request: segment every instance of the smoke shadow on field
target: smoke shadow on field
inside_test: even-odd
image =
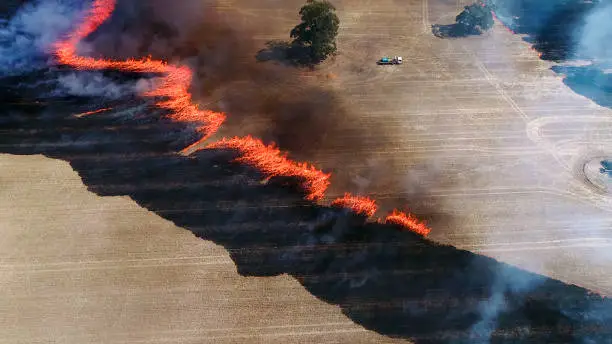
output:
[[[520,270],[486,257],[429,241],[409,232],[403,232],[392,226],[365,222],[363,218],[342,211],[305,202],[292,180],[275,178],[267,185],[260,184],[261,176],[250,168],[230,163],[234,153],[226,151],[201,151],[188,158],[174,153],[192,139],[193,128],[164,120],[161,111],[149,108],[145,116],[133,118],[133,107],[148,105],[139,99],[121,99],[110,105],[97,98],[50,98],[37,103],[36,92],[0,87],[0,98],[4,102],[0,122],[3,140],[0,151],[12,154],[43,154],[49,157],[68,161],[79,174],[89,190],[101,196],[128,196],[143,207],[204,239],[226,247],[242,276],[273,276],[288,273],[319,299],[338,306],[347,317],[368,329],[390,336],[406,338],[418,343],[476,343],[485,342],[500,343],[535,342],[587,342],[608,343],[612,341],[612,303],[581,288]],[[92,110],[92,104],[115,106],[114,111],[77,118],[72,114]],[[7,80],[0,80],[0,85],[6,85]]]

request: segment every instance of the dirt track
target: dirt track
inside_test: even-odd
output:
[[[352,189],[373,195],[389,208],[406,202],[413,211],[431,221],[432,239],[488,255],[526,269],[612,295],[612,282],[606,274],[612,264],[608,229],[612,227],[612,201],[583,182],[582,164],[593,157],[611,153],[612,112],[570,92],[526,44],[498,25],[487,35],[450,41],[434,38],[429,31],[430,23],[449,23],[463,5],[458,1],[337,1],[342,26],[339,41],[340,56],[324,65],[319,75],[335,75],[321,82],[330,83],[350,106],[353,118],[364,126],[383,123],[389,137],[371,147],[376,159],[365,161],[356,160],[335,173],[339,179],[353,181]],[[199,240],[126,199],[97,197],[86,190],[66,164],[35,157],[2,157],[2,164],[2,214],[0,226],[8,232],[2,242],[1,290],[13,297],[0,299],[4,313],[0,336],[12,342],[40,342],[51,336],[61,342],[94,342],[177,341],[244,342],[247,335],[251,342],[319,342],[311,327],[315,323],[327,340],[345,343],[391,342],[352,323],[335,308],[318,301],[288,277],[262,278],[240,278],[223,249]],[[261,41],[284,37],[297,18],[292,17],[302,1],[284,1],[281,9],[271,1],[229,1],[247,17],[273,14],[282,18],[288,29],[262,32]],[[336,168],[333,161],[350,159],[351,151],[323,151],[318,156],[319,167]],[[378,67],[373,62],[382,55],[404,55],[405,65]],[[289,335],[251,337],[271,332]],[[47,323],[40,322],[40,314],[46,315]],[[241,328],[225,331],[214,328]]]

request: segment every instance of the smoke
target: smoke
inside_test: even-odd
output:
[[[192,95],[203,107],[230,114],[220,134],[227,136],[242,136],[248,134],[261,138],[266,142],[275,142],[294,159],[307,160],[333,173],[334,192],[367,193],[379,188],[401,190],[405,187],[404,180],[390,180],[388,174],[398,165],[391,154],[383,157],[373,155],[372,147],[392,140],[384,138],[395,133],[381,131],[375,120],[370,119],[366,127],[358,121],[359,114],[349,109],[339,96],[319,79],[328,77],[279,63],[256,61],[257,52],[265,47],[265,42],[255,36],[270,33],[270,37],[278,37],[279,27],[286,27],[286,22],[264,16],[249,16],[217,6],[216,1],[189,0],[172,3],[164,0],[140,1],[119,1],[112,17],[87,39],[79,44],[79,54],[120,59],[151,56],[175,64],[188,65],[194,72]],[[38,0],[23,6],[3,28],[4,48],[11,53],[2,54],[0,71],[5,70],[19,73],[29,68],[45,68],[49,66],[51,44],[57,41],[82,15],[91,3],[74,0]],[[62,72],[49,76],[57,87],[52,95],[83,96],[98,96],[112,99],[146,90],[150,83],[143,79],[136,83],[119,78],[110,78],[104,73]],[[360,161],[376,161],[372,164],[355,164]],[[288,39],[289,25],[286,29]]]
[[[602,2],[593,9],[585,18],[585,24],[580,32],[580,36],[578,48],[584,56],[604,68],[612,68],[612,23],[610,19],[612,18],[612,3],[608,2]]]
[[[40,0],[27,3],[17,10],[13,17],[7,21],[0,22],[0,74],[18,74],[25,71],[45,67],[47,54],[50,50],[50,46],[69,30],[74,20],[82,9],[83,3],[76,0]]]
[[[140,1],[119,1],[115,11],[110,19],[78,46],[79,54],[119,59],[150,56],[176,64],[188,66],[195,72],[191,89],[195,100],[204,108],[225,112],[229,115],[220,132],[222,136],[243,136],[249,134],[260,138],[267,143],[274,142],[293,159],[310,162],[332,173],[332,193],[340,194],[346,191],[363,194],[384,190],[397,190],[400,194],[405,187],[405,180],[392,180],[389,176],[396,166],[405,165],[405,155],[399,163],[393,154],[380,155],[371,148],[391,140],[387,137],[400,134],[381,130],[375,119],[370,118],[365,126],[359,120],[360,114],[349,108],[335,91],[326,85],[327,76],[277,62],[259,62],[256,58],[258,52],[265,47],[265,42],[255,35],[267,35],[281,39],[278,28],[286,26],[286,39],[291,28],[281,18],[273,19],[266,16],[249,16],[218,6],[216,1],[188,0],[172,3],[164,0]],[[73,0],[38,0],[20,9],[6,26],[11,34],[11,54],[2,54],[3,68],[14,71],[49,66],[49,47],[69,30],[90,3]],[[53,95],[82,96],[96,96],[114,99],[146,90],[150,83],[143,79],[136,83],[123,78],[109,78],[106,73],[62,71],[50,77],[57,86]],[[390,200],[380,207],[382,211],[404,204],[404,200]]]
[[[60,75],[57,79],[56,89],[52,95],[59,96],[68,95],[73,96],[94,97],[103,97],[109,99],[118,99],[128,95],[142,93],[152,88],[152,81],[144,78],[134,82],[119,82],[105,76],[101,73],[93,72],[72,72],[72,73]]]
[[[543,277],[538,275],[526,273],[516,268],[501,264],[495,272],[495,280],[491,285],[490,294],[487,298],[479,302],[478,309],[480,316],[480,320],[471,327],[469,335],[473,343],[479,343],[483,344],[491,342],[491,338],[493,333],[498,326],[498,318],[511,307],[508,300],[513,294],[520,294],[528,292],[535,289],[545,281]]]
[[[326,85],[327,76],[278,62],[260,62],[256,59],[257,53],[265,47],[265,42],[255,36],[266,35],[286,39],[291,27],[281,20],[263,16],[247,17],[242,13],[219,7],[212,1],[182,1],[177,4],[159,0],[147,2],[134,2],[120,1],[112,17],[80,47],[82,53],[119,59],[150,56],[177,64],[187,65],[195,72],[191,90],[196,101],[206,108],[227,113],[228,117],[219,134],[226,136],[243,136],[248,134],[261,138],[267,143],[274,142],[294,159],[310,161],[332,173],[333,192],[367,192],[389,180],[388,173],[397,164],[390,155],[370,166],[361,165],[362,172],[352,167],[357,162],[374,160],[372,146],[391,140],[384,138],[395,133],[383,132],[372,118],[366,127],[358,121],[359,114],[349,108],[335,91]],[[356,174],[368,179],[375,179],[379,183],[370,182],[366,191]],[[278,36],[278,27],[286,27],[286,37]],[[396,191],[403,188],[403,181],[394,182]],[[349,165],[352,175],[348,175]],[[331,153],[335,159],[328,158]]]

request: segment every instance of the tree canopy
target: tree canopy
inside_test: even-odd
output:
[[[465,6],[463,11],[456,17],[456,23],[465,27],[478,31],[483,31],[488,30],[493,27],[494,23],[493,16],[490,8],[481,2],[478,2],[468,6]]]
[[[291,30],[290,35],[294,43],[309,48],[311,57],[315,62],[322,61],[330,55],[336,52],[336,42],[335,42],[339,27],[339,19],[335,12],[335,8],[329,1],[323,0],[308,0],[306,4],[300,9],[299,13],[301,16],[301,23],[296,26]]]

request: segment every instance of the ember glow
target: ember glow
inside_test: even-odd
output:
[[[176,122],[194,123],[201,138],[197,141],[180,152],[186,154],[202,148],[204,142],[220,128],[227,116],[223,113],[200,109],[193,99],[189,90],[192,80],[192,72],[188,67],[170,65],[163,61],[148,58],[119,61],[101,58],[77,56],[77,44],[93,32],[112,15],[117,0],[96,0],[80,25],[63,40],[54,44],[54,53],[59,63],[70,66],[78,70],[99,70],[110,69],[128,72],[158,74],[162,75],[154,89],[146,92],[141,95],[159,99],[156,105],[171,112],[168,117]],[[205,149],[229,149],[237,151],[239,155],[236,161],[256,168],[268,178],[277,177],[287,177],[296,178],[305,192],[306,200],[317,201],[323,199],[330,184],[331,174],[325,173],[308,163],[292,161],[273,144],[267,145],[257,138],[247,136],[245,137],[223,138],[207,145]],[[348,193],[333,201],[332,206],[348,209],[358,214],[372,217],[378,208],[375,201],[366,197],[354,196]],[[419,234],[427,235],[430,230],[413,216],[395,211],[386,218],[385,222],[397,224]],[[81,117],[110,110],[109,108],[75,115]]]
[[[384,222],[386,223],[398,225],[405,229],[421,235],[426,236],[429,234],[430,230],[425,223],[420,221],[415,217],[411,214],[407,214],[403,212],[397,210],[393,210],[393,212],[386,217]]]
[[[349,209],[355,213],[360,215],[364,215],[368,217],[373,217],[378,208],[375,201],[367,197],[354,196],[349,193],[345,193],[343,197],[338,198],[331,202],[331,206]]]
[[[91,115],[108,111],[112,110],[114,108],[101,108],[103,109],[94,110],[73,115],[78,118],[85,117]]]

